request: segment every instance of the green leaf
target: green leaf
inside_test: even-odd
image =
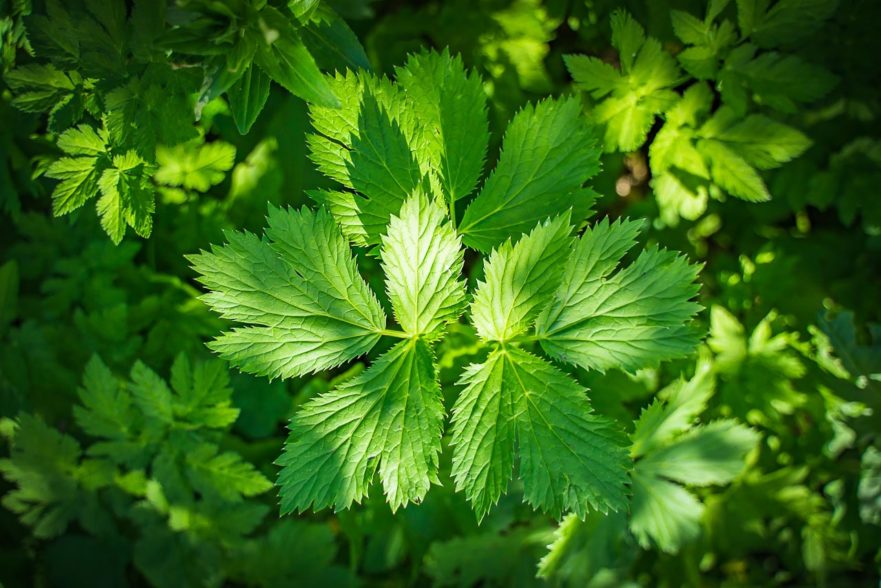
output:
[[[612,44],[619,52],[622,71],[629,72],[632,68],[639,52],[646,40],[644,30],[632,17],[627,11],[617,10],[612,13],[610,20],[612,33],[611,40]]]
[[[407,138],[414,133],[412,116],[404,128],[400,110],[403,97],[389,82],[349,73],[344,77],[339,75],[332,80],[333,87],[342,100],[342,107],[338,109],[310,106],[311,120],[316,133],[307,137],[311,158],[321,172],[359,194],[349,195],[338,194],[346,203],[343,209],[350,211],[342,224],[347,236],[356,244],[378,244],[391,215],[398,213],[404,201],[420,184],[422,175]],[[337,213],[341,208],[331,205],[331,210]]]
[[[737,0],[738,19],[743,37],[747,36],[760,47],[766,48],[787,45],[804,38],[819,30],[834,13],[838,5],[838,0],[779,0],[771,6],[768,0]]]
[[[340,230],[326,211],[312,212],[305,208],[299,211],[270,208],[267,238],[262,240],[249,233],[227,233],[228,244],[189,258],[202,284],[210,290],[202,299],[224,318],[249,325],[226,332],[209,345],[224,358],[248,373],[287,378],[328,369],[367,352],[377,342],[385,324],[385,316],[375,297],[359,274],[353,257]]]
[[[513,473],[516,432],[516,421],[520,400],[515,396],[513,387],[504,385],[505,371],[505,358],[501,350],[490,354],[485,363],[472,365],[465,369],[458,383],[465,388],[460,392],[452,411],[452,427],[451,444],[453,448],[452,468],[451,473],[456,483],[456,491],[464,491],[479,520],[483,518],[506,490]]]
[[[97,355],[93,355],[86,366],[83,378],[83,386],[79,391],[79,396],[82,406],[74,406],[73,411],[78,426],[89,435],[116,441],[126,440],[133,433],[134,415],[131,396]]]
[[[261,14],[266,20],[266,42],[260,44],[254,62],[273,80],[295,95],[309,102],[333,108],[339,107],[340,103],[318,68],[313,57],[301,40],[298,32],[286,17],[272,6],[262,9]]]
[[[113,156],[112,166],[103,171],[97,183],[102,195],[97,204],[98,213],[101,219],[101,226],[115,244],[119,244],[123,239],[127,226],[131,226],[137,234],[148,238],[152,230],[152,214],[155,210],[154,191],[150,180],[153,168],[146,163],[135,151],[131,150],[122,155]]]
[[[793,55],[785,55],[774,52],[764,52],[755,57],[755,47],[748,44],[740,47],[731,53],[720,73],[718,81],[723,101],[740,114],[746,114],[747,96],[758,104],[789,114],[794,114],[804,105],[810,104],[824,97],[837,84],[837,78],[823,67],[808,63]]]
[[[185,354],[181,353],[176,357],[171,369],[171,386],[175,393],[174,402],[175,417],[179,424],[192,428],[227,428],[235,422],[239,414],[239,409],[231,406],[232,391],[227,370],[224,364],[219,361],[198,362],[192,366]]]
[[[695,282],[699,268],[675,253],[655,248],[644,250],[632,264],[612,275],[625,253],[634,246],[641,223],[636,221],[618,221],[610,223],[605,219],[586,231],[578,241],[565,266],[561,284],[551,303],[537,319],[536,334],[544,350],[555,358],[590,369],[605,370],[614,367],[632,371],[691,353],[699,341],[698,333],[687,324],[701,308],[692,300],[699,290]]]
[[[759,436],[755,431],[732,420],[727,419],[715,421],[704,426],[696,427],[664,447],[651,452],[640,462],[638,468],[641,474],[661,477],[687,485],[700,486],[728,483],[744,469],[744,457],[758,442]]]
[[[631,454],[635,457],[639,457],[656,449],[672,440],[675,436],[685,432],[701,412],[705,409],[707,402],[715,391],[715,381],[712,371],[712,363],[705,361],[698,363],[694,377],[687,381],[681,378],[666,386],[651,405],[643,410],[636,422],[632,438]]]
[[[486,107],[486,97],[479,76],[475,73],[468,74],[460,57],[451,58],[447,48],[443,53],[425,52],[409,56],[405,66],[396,70],[397,81],[410,102],[410,107],[422,126],[422,141],[417,152],[419,161],[437,173],[452,210],[455,202],[467,196],[473,191],[482,172],[489,136]]]
[[[509,240],[491,253],[486,262],[484,281],[478,284],[471,307],[472,322],[481,338],[487,340],[506,341],[526,331],[541,309],[551,298],[558,285],[565,261],[571,250],[571,227],[568,213],[538,225],[514,244]]]
[[[572,218],[580,222],[589,212],[596,195],[591,189],[584,187],[584,183],[599,171],[599,150],[594,130],[583,118],[579,101],[573,98],[559,100],[547,99],[534,106],[528,105],[513,118],[504,136],[499,162],[479,193],[466,210],[459,230],[466,245],[485,252],[532,229],[537,223],[568,208],[572,208]]]
[[[195,490],[203,495],[216,496],[229,501],[240,501],[244,497],[256,496],[265,492],[272,487],[272,483],[250,464],[242,459],[238,454],[231,452],[221,452],[217,446],[210,443],[203,443],[186,455],[186,473]]]
[[[302,38],[320,68],[325,71],[342,71],[346,69],[370,69],[371,65],[366,53],[357,36],[347,23],[326,4],[322,4],[318,8],[317,12],[306,26],[301,29]]]
[[[502,386],[512,386],[523,400],[517,421],[521,473],[526,501],[557,518],[565,511],[571,511],[583,519],[591,509],[602,512],[627,510],[628,463],[626,438],[609,419],[592,414],[583,387],[545,361],[515,348],[506,353],[510,368]]]
[[[450,224],[446,222],[444,208],[420,192],[404,203],[399,216],[392,216],[382,243],[382,259],[388,293],[397,321],[408,335],[415,336],[435,333],[447,323],[457,320],[464,309],[466,298],[465,284],[460,278],[463,267],[463,252],[460,239]]]
[[[58,139],[58,147],[71,157],[64,157],[52,163],[46,172],[46,176],[60,181],[53,191],[53,216],[60,216],[73,211],[98,194],[98,184],[100,176],[109,159],[106,132],[87,125],[80,125],[61,134]]]
[[[696,538],[700,532],[700,521],[705,507],[695,496],[680,486],[662,479],[644,476],[637,471],[633,476],[633,497],[631,508],[630,528],[643,548],[651,548],[653,544],[663,551],[670,553],[676,553],[681,546]]]
[[[595,100],[601,100],[593,110],[593,119],[605,126],[604,148],[606,152],[635,150],[642,146],[657,115],[670,108],[680,97],[672,90],[680,81],[680,73],[674,58],[664,50],[657,40],[645,37],[642,27],[633,20],[628,13],[618,10],[612,14],[612,43],[619,52],[621,71],[617,73],[612,67],[593,58],[581,56],[566,56],[565,62],[578,87],[588,91]]]
[[[131,381],[130,390],[135,403],[145,416],[166,425],[174,423],[174,406],[172,393],[165,381],[139,360],[133,365],[130,375]]]
[[[800,131],[762,115],[751,115],[736,124],[713,136],[713,138],[724,143],[738,154],[751,165],[760,170],[773,169],[800,156],[811,145],[811,141]]]
[[[715,140],[701,140],[697,146],[699,150],[709,161],[712,179],[717,185],[730,194],[738,198],[752,202],[761,202],[770,200],[771,196],[764,182],[758,173],[747,161],[724,144]]]
[[[613,568],[618,564],[621,552],[629,547],[624,540],[627,529],[626,513],[605,513],[593,512],[583,521],[573,514],[566,515],[555,532],[554,541],[548,547],[548,551],[539,564],[537,576],[547,580],[565,579],[579,585],[590,586],[604,570]]]
[[[411,502],[420,502],[427,492],[431,483],[436,483],[443,419],[443,403],[430,349],[420,338],[401,342],[372,364],[366,371],[329,392],[307,402],[291,422],[291,433],[279,462],[282,467],[279,480],[282,513],[332,507],[339,510],[363,499],[377,470],[392,511]]]
[[[251,66],[244,73],[229,89],[226,94],[233,119],[240,134],[247,134],[263,109],[270,94],[270,79],[257,67]]]
[[[236,151],[233,145],[218,141],[197,146],[188,144],[172,147],[158,146],[156,152],[158,168],[153,178],[158,182],[170,186],[179,186],[189,190],[205,192],[212,186],[219,184],[234,164]]]
[[[77,484],[75,477],[79,466],[81,450],[75,439],[61,433],[45,424],[40,418],[23,413],[18,419],[8,459],[0,459],[0,472],[6,480],[17,486],[2,497],[2,506],[17,514],[23,524],[30,526],[35,537],[45,539],[62,534],[69,523],[78,517],[86,505],[83,494]]]
[[[68,75],[50,64],[28,64],[10,71],[3,77],[10,89],[17,91],[10,104],[25,112],[35,113],[48,111],[63,99],[70,96],[75,89],[75,84]]]
[[[603,512],[627,509],[626,493],[628,462],[625,438],[608,420],[592,414],[583,388],[570,378],[546,362],[515,347],[493,351],[484,364],[468,367],[460,383],[465,386],[453,410],[453,475],[458,489],[463,489],[481,519],[504,491],[512,473],[516,435],[525,500],[534,506],[558,518],[564,510],[571,510],[583,519],[591,509]]]

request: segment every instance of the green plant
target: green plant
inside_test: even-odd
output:
[[[305,404],[293,419],[279,479],[282,512],[328,507],[345,508],[363,499],[377,470],[391,509],[422,500],[436,478],[445,412],[431,348],[466,309],[462,241],[482,251],[493,247],[469,307],[470,321],[489,352],[484,361],[470,365],[459,378],[462,389],[452,409],[453,478],[482,518],[508,486],[516,456],[527,502],[558,517],[565,511],[626,510],[627,462],[624,438],[609,420],[592,413],[584,388],[559,368],[528,351],[537,344],[553,360],[590,369],[637,369],[688,354],[698,341],[698,332],[688,324],[697,311],[697,269],[676,254],[650,247],[626,268],[615,269],[634,244],[642,223],[602,221],[573,239],[570,214],[585,215],[590,192],[582,186],[597,155],[573,100],[550,101],[522,110],[508,126],[499,162],[456,226],[456,202],[475,188],[487,134],[472,132],[485,127],[481,90],[458,62],[445,54],[423,54],[398,71],[398,85],[365,75],[336,77],[347,100],[341,112],[312,108],[316,129],[329,133],[328,118],[343,116],[357,128],[312,138],[313,158],[351,191],[323,192],[319,197],[341,221],[340,229],[327,211],[270,209],[265,239],[246,233],[228,234],[228,244],[190,258],[208,292],[203,299],[225,318],[247,325],[222,334],[209,347],[247,372],[272,377],[291,377],[327,370],[368,352],[384,336],[402,339],[356,378]],[[389,301],[400,329],[389,329],[383,308],[360,274],[344,235],[358,244],[378,244]],[[381,103],[428,74],[435,77],[429,96],[413,91],[402,100]],[[576,211],[533,224],[563,200]]]

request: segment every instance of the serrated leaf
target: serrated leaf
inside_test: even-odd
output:
[[[419,192],[403,203],[399,216],[392,216],[387,231],[382,240],[382,259],[388,294],[395,312],[396,320],[410,337],[435,333],[447,323],[458,319],[464,308],[466,300],[465,285],[460,278],[463,267],[463,252],[460,239],[446,219],[445,210],[437,203]]]
[[[433,482],[437,484],[437,469],[443,420],[443,403],[429,347],[419,338],[401,342],[373,363],[366,371],[329,392],[308,402],[291,421],[291,433],[279,462],[282,467],[279,480],[282,513],[329,507],[344,509],[363,499],[377,470],[390,506],[394,510],[411,502],[420,502]]]
[[[186,455],[187,475],[194,488],[203,495],[216,496],[229,501],[240,501],[244,497],[256,496],[265,492],[272,487],[272,483],[249,463],[243,460],[238,454],[231,452],[221,452],[217,446],[210,443],[203,443]]]
[[[452,204],[470,194],[474,189],[481,174],[489,139],[485,96],[479,76],[475,73],[468,74],[460,57],[451,58],[448,49],[442,53],[426,52],[409,56],[404,68],[396,68],[396,77],[423,129],[424,147],[419,154],[420,162],[437,172],[446,197]]]
[[[471,307],[472,322],[481,338],[486,340],[505,341],[525,331],[530,325],[544,304],[548,302],[558,286],[564,263],[570,252],[572,243],[568,212],[537,226],[514,244],[509,240],[490,254],[485,265],[485,279],[478,284]]]
[[[639,457],[654,450],[670,441],[673,437],[686,431],[691,424],[705,408],[708,400],[715,391],[715,381],[710,362],[699,362],[694,377],[687,381],[681,378],[664,388],[653,403],[643,410],[636,422],[632,438],[631,454],[635,457]]]
[[[701,307],[691,300],[697,293],[697,268],[675,253],[654,248],[646,250],[629,266],[612,275],[623,256],[633,246],[642,223],[633,221],[618,221],[610,223],[605,219],[586,231],[578,241],[565,266],[561,284],[549,306],[542,312],[536,323],[536,334],[544,350],[555,358],[591,369],[605,370],[614,367],[632,371],[691,353],[700,338],[688,324]]]
[[[563,510],[571,510],[583,519],[590,509],[604,512],[627,509],[626,490],[628,462],[624,436],[608,421],[592,414],[584,389],[570,378],[546,362],[516,348],[494,350],[483,364],[469,367],[459,384],[466,385],[453,410],[453,476],[459,489],[464,489],[479,518],[483,517],[504,491],[511,476],[516,435],[520,458],[520,475],[523,480],[525,499],[533,506],[558,517]]]
[[[642,146],[657,115],[670,108],[680,98],[672,89],[680,82],[680,74],[674,58],[662,48],[659,42],[652,38],[646,38],[642,27],[625,11],[617,10],[612,15],[612,43],[619,52],[621,68],[619,72],[593,58],[578,56],[567,56],[566,64],[578,87],[588,90],[595,100],[603,99],[594,107],[592,115],[594,119],[605,126],[604,148],[606,152],[635,150]]]
[[[133,365],[130,375],[131,381],[130,390],[135,403],[145,416],[170,426],[174,421],[174,406],[172,393],[164,380],[139,360]]]
[[[579,221],[587,215],[596,196],[592,190],[584,187],[585,182],[599,172],[599,150],[594,130],[583,118],[578,99],[547,99],[534,106],[528,105],[515,116],[506,130],[498,163],[479,193],[466,210],[459,229],[465,244],[486,253],[509,238],[516,238],[530,230],[540,221],[571,207],[572,218]]]
[[[74,406],[73,411],[78,426],[89,435],[116,441],[126,440],[132,432],[134,420],[131,397],[122,385],[96,354],[91,358],[86,366],[83,377],[83,386],[78,393],[82,406]]]
[[[97,204],[97,208],[102,227],[116,245],[123,239],[127,226],[131,226],[137,234],[148,238],[152,230],[152,214],[155,210],[154,191],[150,181],[152,169],[135,151],[131,150],[122,155],[113,156],[112,165],[102,172],[98,184],[101,194]]]
[[[358,271],[348,245],[330,215],[324,210],[314,213],[305,208],[299,211],[270,208],[267,239],[261,240],[249,233],[227,233],[228,244],[189,257],[201,283],[210,290],[202,299],[224,318],[253,326],[236,328],[223,334],[209,346],[245,372],[287,378],[331,368],[366,352],[379,340],[379,332],[386,326],[384,313]]]
[[[713,140],[701,140],[698,144],[698,148],[707,158],[710,165],[711,177],[716,184],[731,195],[752,202],[761,202],[770,200],[771,196],[763,180],[756,170],[743,158],[719,141]]]

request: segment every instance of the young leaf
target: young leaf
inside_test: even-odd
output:
[[[568,213],[537,226],[514,244],[509,240],[490,254],[485,267],[485,280],[478,285],[471,308],[472,322],[481,338],[486,340],[505,341],[525,331],[529,326],[543,305],[549,301],[558,285],[565,261],[571,250],[571,227]]]
[[[573,98],[559,100],[547,99],[534,106],[529,105],[515,115],[505,134],[498,163],[479,193],[466,210],[459,229],[465,244],[486,253],[509,238],[516,238],[530,230],[540,221],[571,207],[573,219],[579,222],[587,215],[597,194],[583,184],[599,171],[599,151],[594,130],[583,118],[579,101]]]
[[[590,369],[605,370],[614,367],[632,371],[690,353],[698,341],[698,334],[687,324],[701,307],[691,299],[697,294],[698,286],[694,283],[699,268],[688,264],[684,258],[674,253],[654,248],[646,250],[629,266],[611,275],[626,252],[634,245],[641,223],[632,221],[609,222],[604,220],[585,231],[565,265],[562,282],[551,304],[542,312],[536,323],[536,334],[544,350],[556,358]]]
[[[412,336],[435,333],[447,323],[456,320],[464,309],[466,295],[464,283],[460,280],[463,264],[463,253],[460,240],[450,225],[445,222],[445,213],[438,203],[429,199],[420,191],[405,202],[399,216],[392,216],[382,243],[382,257],[388,293],[398,322],[406,333]]]
[[[362,374],[325,394],[309,401],[292,419],[290,436],[278,463],[282,466],[278,481],[282,513],[329,507],[344,509],[364,498],[377,469],[390,507],[394,510],[411,502],[421,502],[432,482],[436,483],[443,419],[443,403],[430,349],[421,339],[409,339],[398,344],[376,361]]]
[[[189,257],[202,283],[211,291],[202,297],[208,305],[227,319],[256,326],[235,328],[217,338],[210,347],[246,372],[284,378],[315,372],[338,365],[368,351],[379,340],[379,332],[385,328],[385,316],[379,304],[358,272],[348,245],[327,211],[287,211],[271,208],[266,240],[261,240],[249,233],[229,233],[227,245]]]

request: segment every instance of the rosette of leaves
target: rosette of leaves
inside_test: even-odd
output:
[[[279,478],[282,513],[329,507],[343,509],[363,499],[377,473],[392,509],[421,501],[437,478],[445,416],[434,351],[450,324],[467,315],[489,355],[463,370],[448,432],[452,448],[452,476],[481,519],[506,490],[517,463],[526,502],[553,515],[626,510],[629,463],[626,438],[612,421],[592,411],[585,389],[563,368],[566,364],[601,370],[616,367],[632,370],[691,353],[699,335],[688,323],[700,308],[694,301],[698,268],[674,253],[650,247],[622,268],[622,257],[635,246],[641,221],[600,222],[575,237],[572,223],[585,217],[593,194],[584,184],[597,167],[595,138],[574,99],[547,100],[518,112],[504,136],[499,162],[457,222],[457,208],[477,187],[487,142],[485,100],[479,81],[446,53],[414,55],[397,73],[397,82],[350,74],[333,78],[344,105],[336,111],[313,106],[313,158],[342,188],[316,194],[327,205],[317,211],[270,208],[265,236],[229,232],[227,243],[189,258],[208,292],[202,299],[223,317],[240,324],[208,345],[246,373],[286,378],[328,370],[367,353],[384,337],[399,340],[358,376],[307,402],[292,420]],[[359,271],[349,244],[377,246],[395,326]],[[463,277],[464,244],[486,255],[483,279],[469,296]]]

